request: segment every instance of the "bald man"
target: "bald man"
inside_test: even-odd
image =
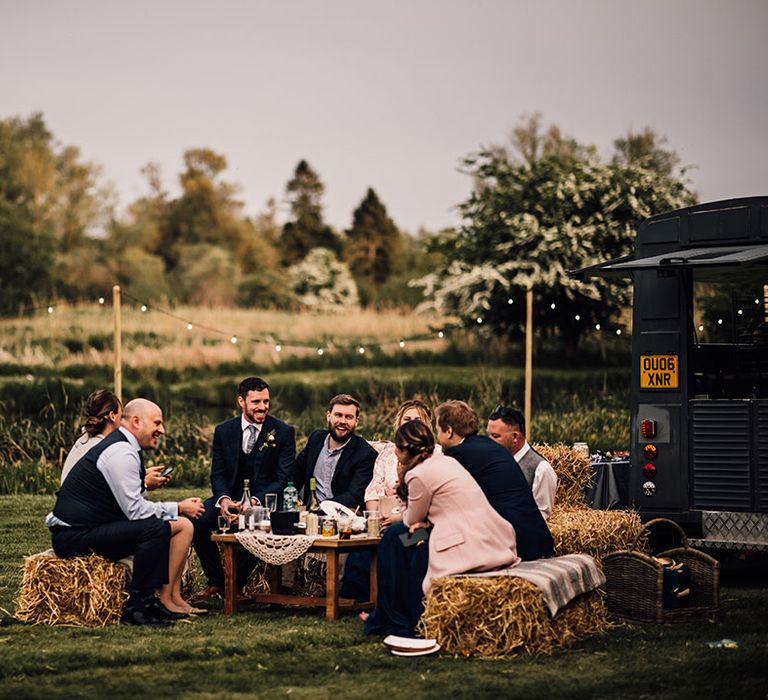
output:
[[[155,450],[164,431],[162,409],[147,399],[136,399],[125,405],[121,426],[78,460],[63,483],[52,511],[45,520],[51,532],[53,548],[59,557],[68,558],[96,553],[114,561],[133,555],[133,574],[122,620],[126,624],[164,626],[187,615],[164,604],[160,600],[173,601],[171,579],[176,577],[186,553],[183,543],[191,533],[190,523],[179,517],[196,518],[204,511],[201,498],[189,498],[179,502],[150,502],[144,496],[144,468],[140,450]],[[159,589],[160,599],[155,596]]]

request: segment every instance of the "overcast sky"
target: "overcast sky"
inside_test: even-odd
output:
[[[248,214],[261,212],[271,196],[283,205],[285,186],[300,158],[307,159],[325,183],[325,216],[332,225],[345,229],[367,188],[374,187],[398,226],[412,232],[456,224],[455,206],[468,196],[472,182],[458,171],[461,158],[487,144],[505,142],[523,114],[537,111],[581,142],[595,143],[606,156],[615,137],[648,125],[667,138],[684,162],[698,166],[689,174],[703,201],[768,193],[768,0],[532,0],[306,0],[225,0],[206,2],[195,0],[0,0],[0,117],[27,116],[39,110],[60,142],[80,146],[84,157],[101,165],[124,205],[147,191],[139,169],[148,161],[160,162],[168,188],[174,192],[185,149],[208,146],[228,158],[227,180],[239,183]]]

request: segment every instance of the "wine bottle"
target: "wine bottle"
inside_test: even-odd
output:
[[[308,512],[315,512],[319,511],[319,504],[316,495],[316,481],[315,477],[311,477],[309,484],[310,494],[307,506]]]
[[[251,502],[250,485],[250,479],[244,479],[243,495],[238,505],[239,509],[238,516],[238,527],[241,532],[251,529],[251,526],[253,522],[253,507]]]

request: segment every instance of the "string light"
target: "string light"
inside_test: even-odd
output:
[[[364,347],[362,346],[361,345],[358,349],[358,352],[362,355],[363,353],[364,355],[366,351]]]
[[[550,305],[550,308],[555,311],[556,305],[553,301]]]
[[[48,306],[47,311],[50,315],[51,314],[54,312],[54,307],[52,306]]]
[[[476,321],[478,324],[482,324],[483,322],[483,321],[482,317],[477,317]]]
[[[187,323],[186,327],[188,331],[192,331],[193,329],[193,324],[191,323]]]
[[[238,341],[237,336],[233,336],[230,338],[230,342],[233,344],[236,344]]]
[[[601,328],[601,325],[598,323],[596,325],[595,323],[595,328],[598,332]]]
[[[760,301],[758,298],[755,298],[754,303],[757,305],[759,305]]]
[[[321,356],[325,353],[324,352],[323,348],[318,348],[317,350],[317,354],[320,356]]]
[[[575,320],[578,321],[580,321],[580,315],[578,314],[575,315]]]
[[[142,304],[140,309],[142,313],[146,312],[148,308],[146,304]]]
[[[507,305],[511,305],[515,302],[514,301],[512,298],[509,298],[507,302],[509,304]]]
[[[279,353],[282,349],[282,347],[280,344],[276,344],[275,347],[275,351]]]
[[[444,333],[443,331],[439,331],[437,335],[438,335],[439,338],[443,338],[444,337]]]
[[[743,315],[743,311],[742,309],[738,309],[738,315]]]
[[[704,326],[703,325],[699,325],[698,327],[698,331],[701,332],[704,330]]]
[[[722,320],[721,318],[717,320],[718,325],[722,325],[723,323],[723,318]]]
[[[105,298],[103,297],[99,297],[98,302],[100,305],[104,305],[105,303]]]
[[[619,336],[622,334],[622,330],[621,329],[617,329],[616,331],[616,335]]]
[[[405,340],[401,339],[399,342],[400,349],[405,347]]]

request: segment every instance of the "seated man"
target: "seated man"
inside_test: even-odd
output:
[[[293,427],[269,415],[270,403],[270,389],[266,381],[257,377],[249,377],[240,382],[237,401],[241,414],[218,425],[214,432],[212,454],[211,483],[213,497],[205,500],[205,515],[195,522],[194,545],[207,579],[207,586],[192,599],[197,602],[221,593],[224,585],[224,574],[217,545],[211,541],[211,534],[216,528],[219,514],[233,518],[244,489],[244,480],[249,478],[251,494],[264,504],[266,493],[276,493],[280,499],[288,481],[292,479],[295,456],[295,433]],[[238,589],[243,588],[257,560],[244,549],[237,552]]]
[[[136,399],[125,405],[120,428],[114,431],[77,461],[61,486],[53,509],[45,521],[51,532],[53,549],[59,557],[70,558],[95,553],[115,561],[133,554],[133,573],[122,619],[124,623],[139,625],[168,625],[170,620],[188,617],[185,613],[169,611],[156,597],[155,592],[160,589],[161,598],[172,599],[173,582],[169,581],[169,570],[179,576],[188,547],[175,547],[171,538],[183,536],[184,528],[176,526],[180,514],[196,519],[204,511],[200,498],[189,498],[179,502],[150,502],[143,497],[145,471],[139,450],[155,450],[164,431],[162,412],[159,406],[145,399]]]
[[[524,561],[553,556],[554,543],[545,521],[535,502],[530,488],[519,466],[506,448],[487,437],[477,435],[479,427],[478,417],[466,402],[453,400],[441,404],[436,410],[437,439],[445,455],[453,457],[461,463],[477,481],[489,502],[498,513],[513,525],[516,533],[518,554]]]
[[[359,419],[359,402],[349,394],[340,394],[331,399],[327,413],[328,429],[318,429],[311,434],[305,447],[296,459],[295,484],[302,502],[309,503],[309,483],[311,476],[316,479],[316,501],[332,500],[353,509],[359,507],[361,512],[364,508],[364,496],[366,488],[370,482],[377,453],[365,440],[354,433]]]
[[[489,437],[506,448],[511,454],[520,467],[532,491],[534,499],[545,520],[551,515],[557,486],[557,475],[547,460],[527,443],[525,435],[525,420],[523,414],[518,410],[500,405],[495,408],[489,418],[486,429]]]

